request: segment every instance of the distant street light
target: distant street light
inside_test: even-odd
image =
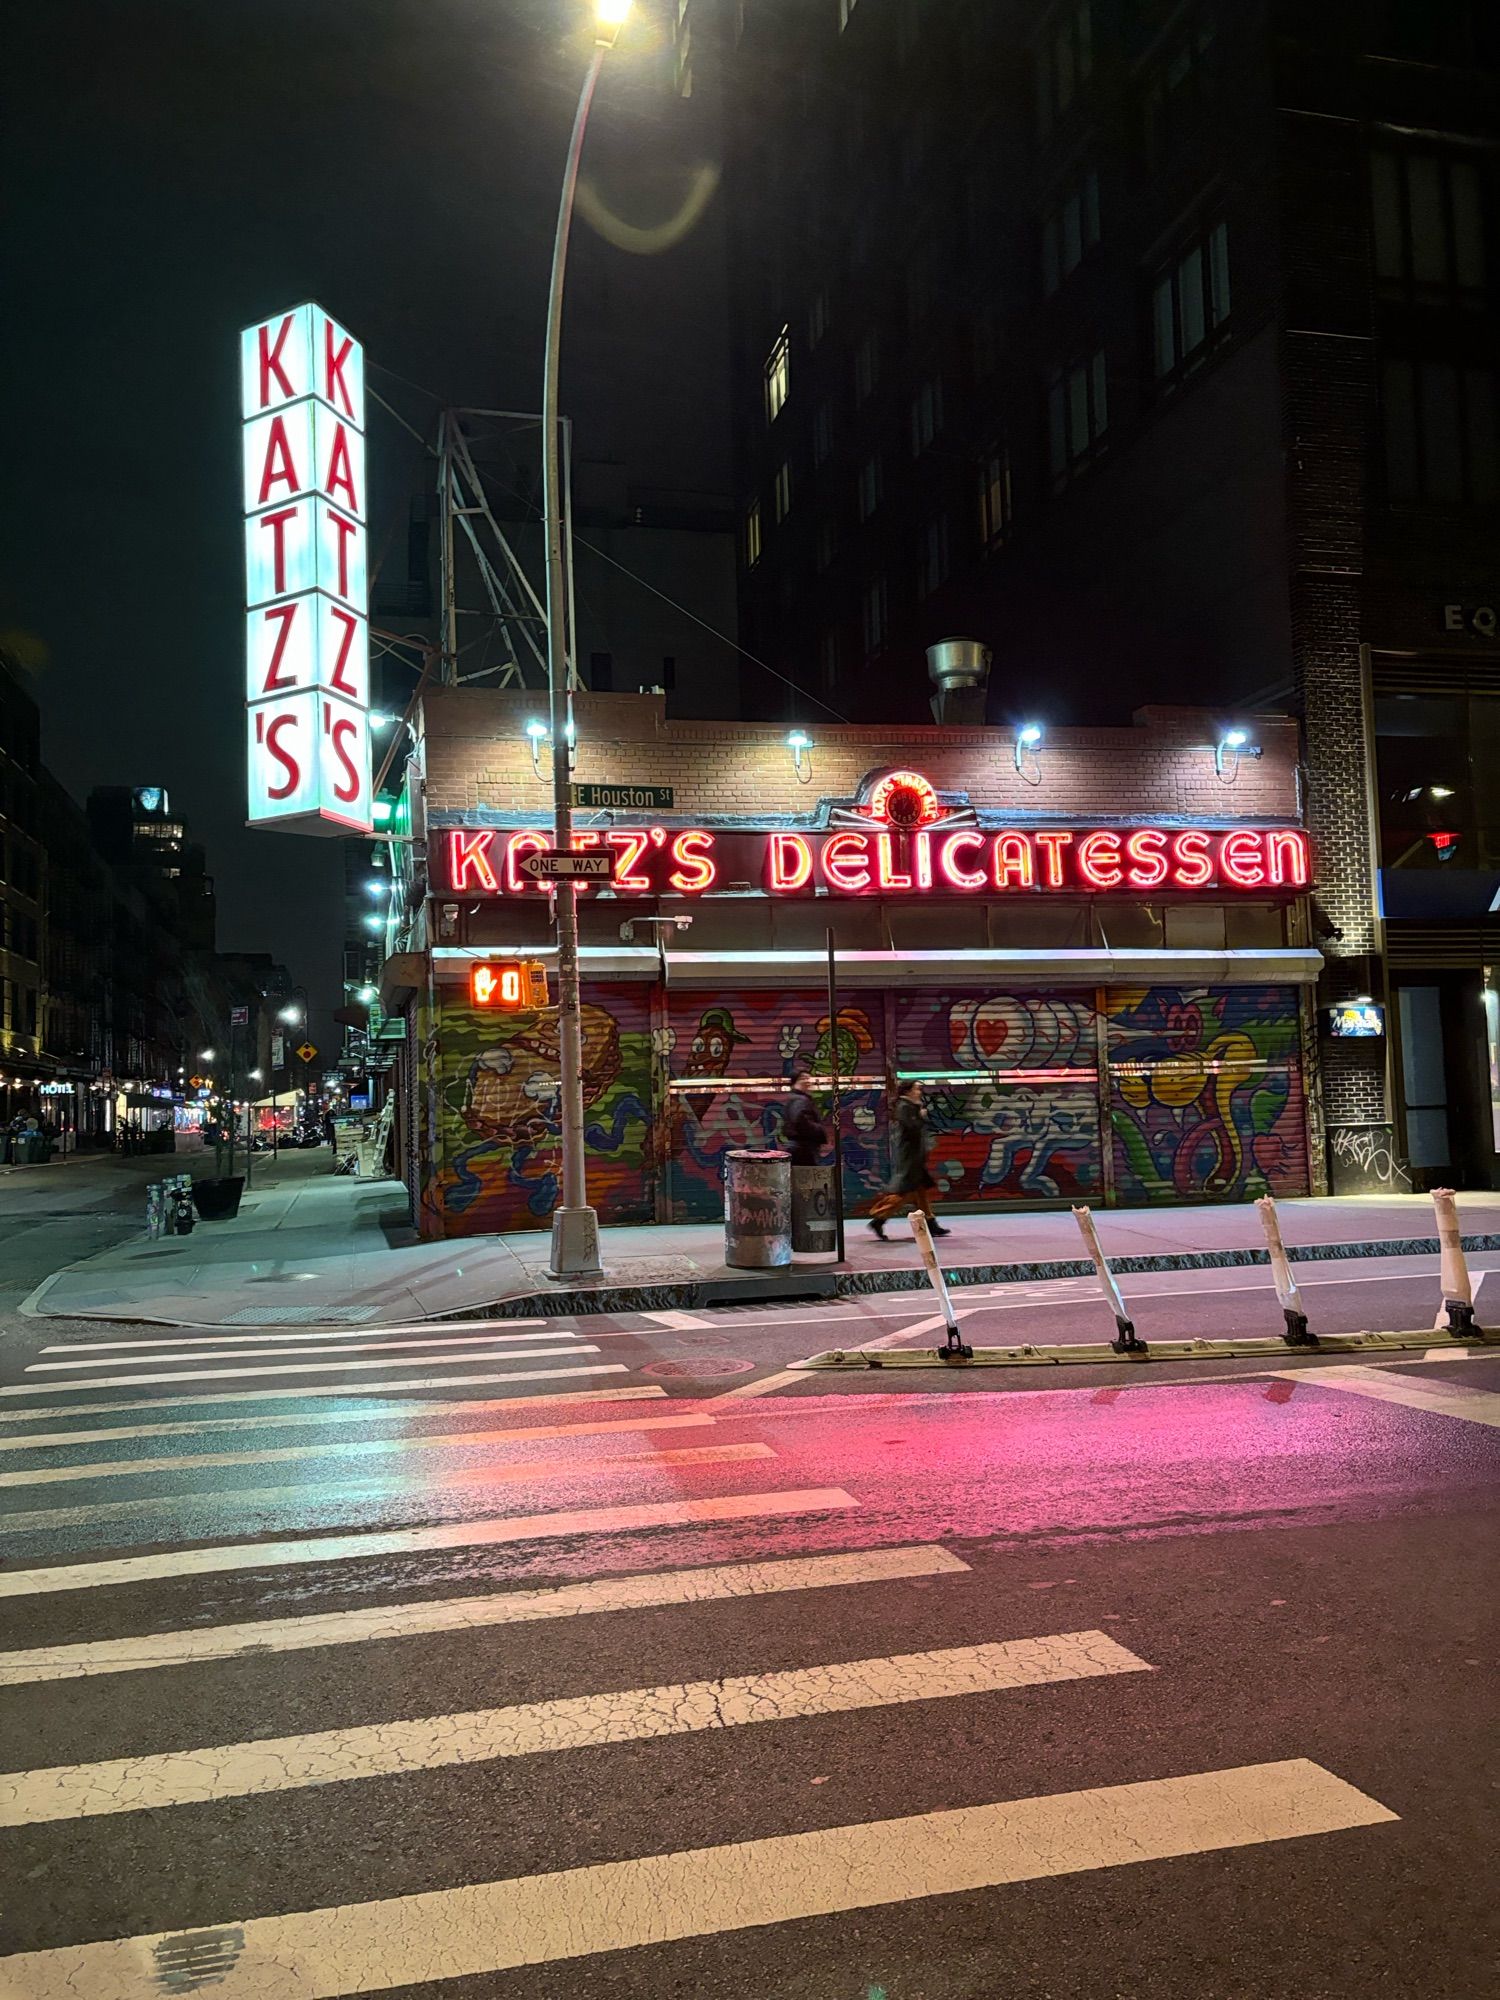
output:
[[[278,1018],[283,1022],[294,1025],[300,1022],[303,1017],[302,1010],[295,1005],[290,1005],[279,1010]]]
[[[199,1061],[209,1062],[214,1060],[216,1052],[212,1047],[199,1051]]]
[[[251,1081],[258,1082],[262,1081],[264,1074],[261,1069],[257,1068],[249,1071],[248,1076]]]

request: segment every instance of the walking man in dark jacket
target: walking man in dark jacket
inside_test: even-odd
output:
[[[926,1163],[925,1112],[923,1107],[920,1082],[911,1079],[898,1085],[891,1128],[892,1174],[888,1190],[876,1199],[868,1224],[879,1239],[884,1240],[884,1222],[894,1214],[918,1208],[926,1215],[932,1235],[939,1236],[951,1233],[937,1221],[932,1208],[932,1190],[936,1183]]]
[[[793,1166],[813,1166],[819,1164],[819,1157],[828,1137],[826,1129],[819,1119],[810,1093],[811,1075],[805,1070],[800,1070],[792,1077],[792,1086],[783,1117],[782,1134]]]

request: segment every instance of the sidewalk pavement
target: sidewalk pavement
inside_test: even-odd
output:
[[[811,1258],[775,1274],[730,1270],[723,1263],[723,1230],[716,1224],[610,1227],[601,1231],[605,1276],[590,1285],[554,1285],[547,1279],[548,1231],[414,1242],[401,1184],[336,1177],[323,1149],[254,1161],[254,1182],[235,1221],[199,1225],[190,1236],[148,1241],[143,1235],[56,1272],[22,1307],[28,1314],[211,1326],[287,1325],[689,1309],[733,1297],[765,1299],[925,1288],[926,1280],[903,1224],[884,1245],[857,1221],[848,1227],[846,1265]],[[1260,1219],[1250,1203],[1229,1206],[1095,1211],[1105,1252],[1120,1273],[1265,1263]],[[1065,1210],[951,1216],[944,1266],[955,1285],[1031,1281],[1089,1273],[1074,1218]],[[1425,1195],[1298,1199],[1278,1204],[1284,1240],[1295,1260],[1437,1253],[1432,1204]],[[1477,1192],[1458,1197],[1467,1249],[1500,1250],[1500,1192]]]

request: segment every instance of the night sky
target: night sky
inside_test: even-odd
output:
[[[9,22],[3,119],[5,473],[0,531],[0,633],[30,669],[43,712],[44,758],[80,800],[94,783],[162,784],[205,848],[218,885],[221,948],[270,950],[313,990],[315,1037],[328,1048],[340,970],[342,858],[339,842],[248,831],[244,822],[237,330],[311,296],[366,343],[368,383],[422,427],[445,398],[468,404],[537,407],[546,267],[566,130],[591,45],[582,0],[55,0]],[[563,391],[581,457],[622,458],[647,482],[721,492],[727,483],[716,202],[690,240],[658,256],[630,255],[577,225]],[[692,113],[664,90],[650,21],[636,22],[609,61],[585,165],[614,211],[646,225],[674,209],[701,153]],[[429,480],[419,448],[371,403],[371,559],[404,569],[408,498]]]

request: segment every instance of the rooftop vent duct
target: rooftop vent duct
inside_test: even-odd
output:
[[[930,706],[936,723],[969,727],[981,726],[985,718],[986,689],[992,661],[991,651],[975,639],[953,638],[935,643],[926,649],[929,676],[935,687]]]

